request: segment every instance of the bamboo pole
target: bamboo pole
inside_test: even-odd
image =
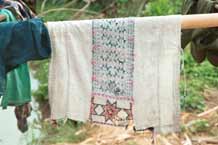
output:
[[[218,13],[213,13],[209,14],[199,14],[187,15],[183,15],[182,18],[182,29],[188,29],[203,28],[218,27]]]
[[[182,15],[182,20],[181,25],[182,29],[190,29],[203,28],[218,27],[218,13],[211,13],[209,14],[198,14],[186,15]],[[45,22],[46,26],[48,25]]]

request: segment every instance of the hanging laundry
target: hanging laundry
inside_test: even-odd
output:
[[[180,16],[166,16],[164,17],[130,18],[77,21],[53,22],[48,22],[48,27],[51,38],[52,52],[52,56],[49,73],[49,97],[51,109],[51,119],[69,118],[78,121],[90,121],[95,123],[106,124],[117,126],[128,126],[129,120],[133,120],[135,125],[136,130],[143,130],[152,127],[158,132],[166,133],[171,132],[178,131],[179,127],[179,91],[178,86],[180,71],[180,42],[181,20]]]
[[[164,133],[176,132],[179,131],[180,106],[179,91],[180,63],[180,55],[181,27],[181,16],[163,16],[161,17],[157,17],[139,18],[135,19],[135,48],[134,69],[133,94],[134,98],[133,113],[133,121],[135,125],[135,130],[143,130],[149,128],[154,128],[154,131]]]
[[[34,6],[36,6],[36,0],[30,0],[28,4],[32,4],[29,6],[27,6],[27,2],[26,4],[23,0],[16,0],[22,5],[21,10],[26,14],[26,18],[35,18],[36,16],[34,11],[32,10],[34,10]]]
[[[34,12],[32,13],[36,13],[36,0],[25,0],[21,1],[23,0],[18,0],[19,2],[26,3],[26,5],[28,5],[31,10],[32,11]]]
[[[49,79],[49,99],[51,110],[51,118],[56,119],[69,118],[73,120],[86,122],[88,120],[89,116],[91,96],[92,83],[91,79],[92,75],[92,67],[91,63],[92,59],[92,21],[86,21],[52,22],[48,22],[47,24],[51,40],[52,52],[50,64]]]
[[[217,66],[218,66],[218,43],[217,39],[218,37],[218,33],[217,28],[206,28],[204,29],[199,29],[183,30],[182,33],[182,48],[185,48],[187,44],[191,43],[191,53],[193,57],[196,62],[201,63],[207,58],[212,65]],[[185,0],[183,4],[182,12],[184,15],[189,14],[198,14],[213,13],[217,13],[218,11],[217,4],[218,6],[218,1],[216,0]]]
[[[49,37],[48,32],[42,21],[39,19],[34,19],[22,22],[12,22],[8,23],[6,22],[0,23],[0,31],[3,33],[0,33],[0,41],[2,42],[0,48],[0,62],[1,66],[0,77],[0,96],[4,95],[3,96],[2,103],[3,107],[7,105],[7,104],[11,105],[15,105],[15,114],[18,122],[17,123],[18,127],[21,132],[25,132],[28,128],[27,123],[27,117],[30,117],[31,107],[29,103],[28,103],[31,99],[31,94],[29,72],[27,66],[25,63],[30,60],[39,60],[44,59],[49,57],[51,49],[50,46],[50,41]],[[9,72],[7,76],[7,84],[5,89],[5,76],[7,72]]]
[[[0,3],[0,7],[3,7],[7,9],[12,10],[11,12],[15,15],[13,16],[16,16],[17,19],[25,20],[26,19],[30,19],[35,17],[35,15],[31,10],[25,3],[20,0],[19,1],[9,0],[1,0]]]
[[[5,16],[7,18],[1,22],[5,22],[6,21],[7,22],[16,21],[16,19],[12,13],[10,13],[12,12],[6,9],[0,9],[0,14]]]
[[[6,8],[4,9],[9,9],[13,14],[16,18],[17,20],[20,19],[22,20],[26,17],[24,16],[23,16],[21,11],[22,9],[21,10],[22,5],[20,3],[13,1],[2,0],[1,4],[0,2],[1,7]]]
[[[15,106],[15,112],[16,116],[22,116],[22,120],[17,117],[18,125],[19,130],[23,132],[27,131],[28,127],[27,126],[27,119],[29,116],[32,110],[30,103],[31,101],[31,94],[30,81],[29,70],[27,64],[25,63],[26,64],[19,65],[19,67],[13,70],[7,74],[7,81],[6,94],[2,99],[2,106],[5,107],[8,105],[13,106]],[[18,108],[21,108],[19,109],[21,113],[17,113]],[[23,107],[23,111],[22,109]]]
[[[5,108],[9,105],[15,106],[19,106],[31,101],[31,92],[30,81],[29,70],[27,64],[20,64],[19,67],[11,71],[7,74],[7,81],[6,92],[2,99],[2,103],[1,104],[3,108]],[[10,11],[5,9],[1,9],[0,12],[0,14],[5,15],[7,19],[6,20],[7,22],[12,21],[16,21],[15,17],[13,15]]]
[[[30,77],[28,65],[26,64],[27,63],[19,65],[16,69],[14,69],[7,74],[7,79],[6,94],[3,96],[1,104],[4,109],[9,105],[11,106],[15,106],[15,112],[17,120],[17,124],[20,131],[23,132],[27,131],[28,127],[27,122],[27,118],[30,114],[32,109],[31,110],[31,106],[29,103],[31,100],[31,94]],[[11,6],[4,6],[5,9],[1,9],[1,14],[5,15],[7,19],[6,20],[7,22],[12,21],[16,21],[16,19],[21,20],[23,20],[27,18],[31,18],[35,15],[32,15],[29,9],[25,9],[27,15],[22,15],[22,11],[24,11],[24,9],[18,9],[16,4]],[[25,7],[27,7],[26,4]],[[18,4],[20,3],[15,3]],[[18,17],[21,16],[23,17]]]
[[[20,131],[24,133],[25,132],[28,130],[27,118],[30,116],[32,109],[30,104],[28,103],[25,104],[21,106],[18,106],[16,107],[14,113],[15,111],[15,115],[17,120],[17,125]]]
[[[128,18],[127,19],[123,18],[123,19],[97,20],[93,21],[92,26],[92,38],[93,36],[92,51],[93,51],[92,58],[92,98],[91,106],[90,119],[93,122],[106,124],[118,126],[124,126],[128,125],[128,120],[132,119],[133,88],[134,54],[134,19]]]
[[[19,22],[14,22],[6,23],[8,22],[0,23],[0,42],[1,40],[2,44],[0,47],[0,65],[0,96],[5,95],[6,85],[6,74],[12,70],[20,65],[25,63],[30,60],[39,60],[47,58],[50,56],[51,49],[50,46],[50,41],[47,29],[43,23],[40,19],[30,19],[32,20],[28,20]]]

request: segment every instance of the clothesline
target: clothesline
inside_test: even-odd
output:
[[[209,14],[200,14],[184,15],[182,16],[182,20],[181,25],[182,29],[190,29],[203,28],[218,27],[218,13],[211,13]]]
[[[218,13],[214,13],[210,14],[199,14],[187,15],[183,15],[182,18],[182,29],[186,29],[201,28],[218,27]]]
[[[182,18],[182,29],[188,29],[201,28],[218,27],[218,13],[214,13],[210,14],[199,14],[187,15],[183,15]],[[0,22],[3,19],[5,19],[5,16],[4,15],[0,15]]]
[[[190,29],[203,28],[218,27],[218,13],[211,13],[209,14],[200,14],[184,15],[182,16],[182,20],[181,25],[182,29]]]

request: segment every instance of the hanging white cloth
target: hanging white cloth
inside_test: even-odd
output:
[[[136,130],[143,130],[152,127],[158,132],[167,133],[179,130],[179,87],[180,65],[180,46],[181,16],[164,16],[160,17],[128,18],[79,21],[51,22],[47,23],[51,39],[52,47],[53,48],[49,74],[49,97],[51,108],[51,119],[69,118],[78,121],[85,121],[89,120],[93,122],[121,126],[128,125],[128,121],[133,119]]]
[[[134,73],[134,84],[133,95],[135,101],[133,107],[133,118],[135,125],[136,130],[143,130],[147,128],[152,127],[158,132],[166,133],[171,132],[178,131],[179,129],[180,104],[179,101],[179,87],[180,65],[180,58],[181,16],[163,16],[159,17],[155,17],[135,18],[135,50]]]
[[[90,105],[91,99],[91,86],[92,66],[91,62],[92,56],[92,25],[91,21],[67,21],[63,22],[48,22],[48,28],[51,40],[52,48],[52,56],[50,64],[49,77],[49,98],[51,109],[51,118],[56,119],[69,118],[78,121],[87,121],[89,116]]]

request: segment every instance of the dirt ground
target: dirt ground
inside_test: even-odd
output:
[[[204,93],[206,104],[205,112],[198,114],[187,113],[185,112],[181,113],[181,119],[182,129],[181,133],[177,134],[161,135],[156,135],[153,137],[151,132],[148,131],[146,132],[135,133],[130,125],[128,129],[123,128],[107,126],[102,125],[100,126],[88,124],[82,129],[75,134],[79,134],[83,132],[87,133],[89,137],[84,141],[80,143],[74,144],[67,144],[69,143],[61,144],[55,144],[58,145],[154,145],[152,144],[161,145],[218,145],[218,90],[214,89],[206,89]]]

